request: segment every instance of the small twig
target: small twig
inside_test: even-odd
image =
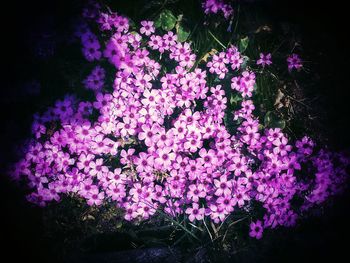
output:
[[[284,39],[271,53],[273,55],[282,45],[285,41]]]
[[[294,101],[299,103],[307,108],[311,109],[312,108],[308,105],[304,103],[300,100],[298,100],[293,97],[289,95],[287,95],[288,98]]]

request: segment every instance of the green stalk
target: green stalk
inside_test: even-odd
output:
[[[226,46],[216,38],[210,30],[208,30],[209,33],[217,43],[219,43],[225,50],[226,48]]]

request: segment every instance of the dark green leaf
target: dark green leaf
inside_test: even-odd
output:
[[[177,19],[170,10],[166,9],[159,15],[159,16],[155,21],[154,25],[155,25],[156,28],[162,27],[161,28],[167,31],[172,30],[175,26]]]
[[[230,100],[230,104],[232,105],[236,105],[238,102],[242,100],[242,97],[240,95],[236,94],[231,94]]]
[[[183,42],[186,41],[190,33],[189,30],[183,29],[185,28],[180,25],[177,28],[177,39],[179,42]]]
[[[160,28],[162,24],[162,16],[161,15],[154,21],[154,25],[156,28]]]
[[[281,128],[281,129],[285,128],[286,122],[285,124],[285,120],[281,119],[278,118],[272,111],[268,111],[265,116],[264,121],[265,127],[272,128]]]
[[[247,37],[243,37],[245,38],[240,39],[239,44],[239,50],[242,54],[247,48],[249,43],[249,38]]]
[[[243,58],[243,62],[240,67],[241,69],[245,69],[246,68],[249,61],[249,57],[245,56],[241,57]]]

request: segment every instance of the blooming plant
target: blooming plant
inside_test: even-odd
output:
[[[227,4],[222,0],[206,0],[204,1],[203,1],[202,5],[206,14],[210,14],[211,13],[216,14],[220,11],[222,12],[226,20],[227,19],[234,14],[233,13],[233,7],[232,9],[231,5]]]
[[[81,27],[76,34],[81,40],[83,54],[88,63],[96,63],[95,67],[83,81],[83,85],[95,95],[93,101],[80,101],[74,96],[67,95],[41,115],[37,115],[33,124],[33,137],[30,141],[23,157],[14,167],[12,177],[17,180],[25,180],[32,191],[27,197],[29,201],[44,207],[52,201],[60,201],[63,195],[70,195],[85,199],[88,205],[93,206],[109,203],[123,209],[125,220],[135,222],[149,219],[160,214],[185,229],[183,222],[188,222],[198,228],[206,228],[210,235],[218,235],[222,225],[239,214],[250,224],[249,236],[262,239],[264,229],[295,225],[300,214],[341,191],[347,178],[345,170],[350,161],[341,154],[318,148],[313,140],[307,136],[293,142],[283,128],[263,124],[255,114],[254,94],[256,90],[256,73],[248,66],[240,48],[232,44],[218,52],[211,54],[205,64],[193,50],[191,41],[184,41],[176,21],[172,24],[168,11],[163,17],[169,18],[161,21],[144,20],[137,24],[132,23],[128,18],[116,12],[106,11],[98,4],[93,9],[84,11],[84,17],[91,24],[98,25],[99,31],[93,32],[87,24]],[[232,8],[220,1],[204,1],[203,7],[206,13],[222,10],[226,17],[232,14]],[[299,69],[303,66],[298,56],[294,54],[288,60],[288,69]],[[256,63],[264,67],[271,64],[271,54],[261,54]],[[109,86],[104,82],[107,77],[113,77],[113,86]],[[230,100],[232,96],[238,98],[234,109]]]

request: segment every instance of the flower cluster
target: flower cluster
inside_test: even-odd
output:
[[[80,39],[81,37],[81,42],[83,47],[82,49],[84,57],[89,61],[99,60],[101,57],[101,50],[100,52],[101,47],[96,35],[94,34],[89,30],[81,34]]]
[[[231,80],[231,88],[239,92],[244,98],[247,97],[252,97],[252,93],[254,89],[255,81],[255,75],[253,72],[245,71],[240,75],[242,76],[233,77]]]
[[[83,82],[84,85],[86,89],[94,90],[95,91],[99,91],[103,88],[105,76],[105,70],[100,66],[96,66],[88,76]]]
[[[232,7],[228,4],[224,4],[226,3],[222,0],[205,0],[202,4],[204,11],[206,14],[210,14],[211,13],[216,14],[220,11],[222,11],[223,14],[226,20],[227,19],[233,15],[233,11]]]
[[[227,95],[222,85],[208,85],[206,68],[198,66],[193,69],[196,56],[192,51],[190,43],[180,43],[172,30],[164,34],[154,28],[153,21],[142,21],[138,33],[129,31],[130,26],[126,18],[115,13],[110,14],[102,13],[96,18],[101,31],[110,30],[111,36],[97,45],[97,38],[89,31],[82,36],[84,51],[94,45],[93,52],[84,53],[87,60],[98,59],[109,62],[114,75],[113,92],[107,92],[103,89],[104,69],[98,65],[84,82],[86,88],[96,91],[94,101],[78,101],[74,96],[67,96],[42,115],[37,115],[33,127],[33,138],[29,143],[23,158],[15,165],[12,174],[14,179],[25,179],[32,191],[27,200],[42,206],[52,201],[59,201],[62,195],[69,194],[85,199],[90,206],[110,202],[124,209],[126,220],[146,220],[160,210],[171,216],[185,216],[192,222],[208,218],[218,225],[236,211],[250,211],[259,204],[265,212],[259,220],[251,224],[250,236],[258,238],[262,236],[263,229],[294,225],[300,212],[324,201],[341,190],[346,179],[345,169],[350,161],[342,155],[323,150],[316,152],[314,142],[306,136],[294,144],[282,130],[277,128],[263,128],[253,113],[255,108],[252,100],[256,75],[247,69],[241,69],[242,60],[236,47],[232,46],[212,57],[208,64],[209,72],[218,74],[220,79],[224,79],[229,71],[235,76],[230,79],[232,91],[242,98],[241,108],[233,113],[228,111]],[[227,114],[237,125],[236,134],[229,133],[224,120]],[[305,177],[300,173],[303,164],[313,167],[316,172]],[[170,67],[159,60],[160,55],[177,64]],[[292,203],[293,198],[303,198],[302,207],[295,207]]]

